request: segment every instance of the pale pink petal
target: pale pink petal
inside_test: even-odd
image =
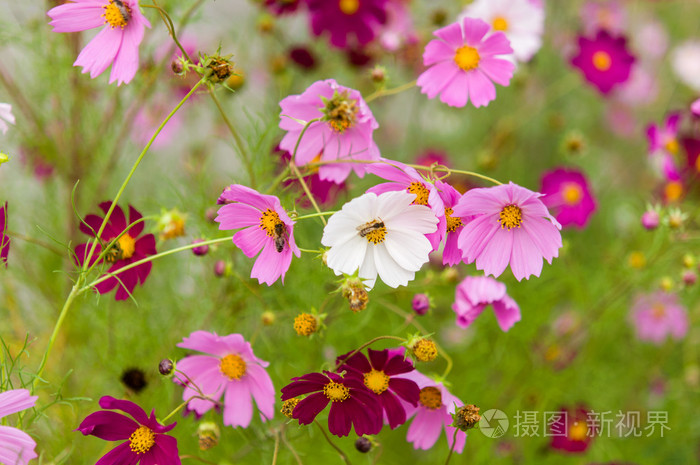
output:
[[[492,82],[478,69],[477,69],[467,74],[468,80],[467,82],[469,91],[469,96],[473,105],[478,108],[479,107],[488,105],[489,102],[495,99],[496,95],[496,89]]]
[[[480,19],[465,17],[462,22],[464,33],[464,41],[461,45],[466,44],[474,47],[480,44],[483,38],[490,29],[490,25]]]
[[[25,465],[38,456],[35,451],[36,446],[36,442],[26,433],[16,428],[5,426],[0,426],[0,463],[7,465]]]
[[[452,80],[446,85],[442,91],[440,98],[441,101],[453,107],[462,107],[466,105],[469,99],[468,73],[463,71],[457,73]]]
[[[73,65],[83,67],[83,73],[89,72],[91,78],[95,78],[104,71],[114,60],[119,50],[122,39],[123,31],[118,28],[113,28],[106,26],[84,47]]]
[[[234,203],[230,204],[224,205],[218,209],[218,215],[215,220],[220,224],[219,230],[232,230],[255,225],[259,225],[262,214],[261,211],[249,205],[238,203]]]
[[[226,349],[220,345],[220,339],[218,335],[205,331],[194,331],[189,336],[184,338],[182,342],[177,344],[177,347],[194,350],[218,356],[226,355]]]
[[[433,411],[423,408],[419,408],[414,419],[409,428],[406,440],[413,443],[415,449],[427,450],[431,448],[437,441],[443,428],[442,416],[441,412],[444,408]]]
[[[281,253],[277,251],[275,245],[270,237],[266,236],[263,249],[253,266],[251,273],[251,278],[257,278],[260,283],[264,283],[270,286],[279,279],[284,283],[284,275],[290,266],[292,257],[291,250],[286,247]]]
[[[229,383],[226,389],[224,397],[224,412],[223,410],[224,425],[236,427],[240,426],[244,428],[248,427],[252,418],[253,409],[251,395],[247,386],[243,382],[234,382]]]
[[[274,417],[276,394],[271,378],[263,368],[258,365],[252,364],[247,367],[247,374],[245,378],[251,393],[259,410],[264,418],[268,420]]]
[[[10,390],[0,393],[0,419],[8,415],[33,407],[38,399],[38,396],[31,396],[29,391],[26,389],[13,389],[15,390]]]
[[[472,263],[482,252],[484,248],[500,228],[497,215],[481,215],[464,227],[458,238],[458,243],[459,247],[463,252],[463,257],[466,263]]]
[[[491,57],[494,55],[504,55],[513,53],[513,50],[507,37],[500,31],[491,35],[482,42],[478,47],[478,52],[481,58]]]
[[[143,36],[143,27],[139,27],[130,23],[123,31],[123,35],[121,45],[115,57],[112,67],[109,83],[117,82],[119,86],[122,83],[129,83],[135,75],[139,64],[139,55],[138,48]]]
[[[425,94],[431,99],[438,95],[454,78],[458,73],[463,72],[454,62],[447,61],[433,66],[424,72],[418,77],[417,86],[421,88],[421,92]]]
[[[506,295],[502,300],[493,303],[493,307],[499,326],[502,331],[507,331],[517,322],[521,320],[521,315],[519,307],[513,299]]]
[[[454,48],[442,41],[438,40],[431,40],[426,46],[423,56],[424,66],[430,66],[439,62],[453,60],[456,52]]]
[[[522,223],[522,227],[528,234],[530,238],[544,258],[551,264],[553,258],[558,257],[558,251],[562,246],[562,241],[561,234],[555,225],[546,219],[534,217],[536,218],[528,218]]]
[[[508,86],[515,70],[515,65],[507,60],[488,57],[480,60],[479,69],[490,79],[500,85],[504,86]]]
[[[480,255],[476,258],[475,263],[478,270],[483,270],[486,275],[490,274],[496,277],[500,276],[508,265],[510,259],[513,242],[513,236],[512,231],[499,228],[484,247]]]
[[[76,3],[71,2],[60,5],[51,9],[47,13],[53,20],[48,24],[53,27],[53,31],[58,33],[69,32],[77,32],[99,27],[105,24],[105,18],[102,16],[104,12],[104,1],[100,0]]]
[[[252,226],[243,229],[234,234],[232,238],[233,243],[242,250],[245,255],[249,258],[253,258],[259,253],[261,249],[271,238],[258,226]]]
[[[443,40],[448,44],[454,48],[460,47],[464,44],[463,40],[462,29],[459,23],[453,23],[449,25],[438,30],[434,31],[434,35],[439,38]]]
[[[531,236],[527,231],[520,228],[514,228],[511,232],[513,239],[512,250],[510,256],[510,265],[512,273],[518,281],[524,279],[529,279],[530,275],[540,276],[543,265],[542,255],[533,241]]]

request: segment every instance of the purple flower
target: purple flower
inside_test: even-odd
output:
[[[594,40],[579,35],[578,42],[579,49],[577,55],[571,60],[571,64],[582,71],[587,81],[597,87],[601,93],[608,94],[614,87],[627,81],[630,76],[631,70],[635,60],[634,56],[629,53],[626,46],[626,38],[622,36],[611,36],[609,32],[604,30],[599,30]]]
[[[347,371],[346,377],[353,378],[361,382],[371,391],[376,394],[386,415],[389,424],[392,430],[406,422],[406,412],[398,398],[414,406],[418,405],[419,389],[414,381],[396,376],[415,370],[410,360],[404,358],[404,350],[383,350],[379,351],[368,349],[369,358],[363,354],[359,352],[346,359],[349,354],[338,357],[337,363],[343,363],[336,371]]]
[[[678,130],[681,114],[677,112],[669,114],[663,126],[651,124],[647,127],[647,136],[649,144],[649,157],[656,171],[668,181],[679,181],[681,178],[680,171],[675,160],[679,152],[680,146],[678,138]]]
[[[496,90],[492,81],[504,86],[508,86],[515,68],[514,64],[497,56],[512,54],[513,50],[503,32],[498,31],[486,36],[491,27],[480,19],[465,18],[460,22],[456,22],[434,32],[438,40],[433,40],[427,44],[423,57],[424,65],[431,67],[419,76],[417,84],[430,100],[440,94],[440,100],[451,106],[464,107],[470,99],[475,107],[484,106],[496,98]]]
[[[542,201],[552,212],[558,222],[564,227],[571,225],[584,228],[596,208],[596,204],[590,192],[586,178],[582,172],[575,170],[570,170],[559,168],[543,174],[540,192],[544,195]]]
[[[210,410],[223,395],[223,420],[225,425],[248,428],[253,414],[253,398],[261,414],[262,422],[271,419],[274,414],[275,392],[271,379],[265,369],[270,364],[254,356],[251,345],[239,333],[222,336],[204,331],[195,331],[176,346],[205,353],[206,355],[191,355],[177,362],[175,380],[185,386],[182,400],[189,400],[188,407],[200,416]],[[195,396],[207,396],[213,400],[199,399]]]
[[[429,310],[431,305],[429,296],[423,293],[418,293],[420,294],[415,294],[412,300],[412,308],[415,313],[419,315],[425,315]]]
[[[460,217],[454,213],[454,207],[462,196],[456,189],[447,183],[436,179],[435,185],[444,204],[445,234],[445,243],[442,255],[442,259],[443,265],[454,266],[462,261],[462,252],[459,248],[458,243],[458,238],[463,228],[472,218],[470,217]]]
[[[549,435],[553,437],[550,443],[550,448],[569,453],[582,453],[587,450],[595,433],[594,428],[589,428],[589,424],[593,423],[593,418],[589,417],[588,410],[581,406],[574,408],[561,408],[558,416],[552,417],[556,420],[549,425]]]
[[[36,446],[36,442],[26,433],[16,428],[4,425],[5,420],[3,420],[3,424],[0,428],[0,463],[10,465],[26,465],[33,459],[37,457],[35,450]],[[0,420],[10,415],[34,406],[38,397],[36,396],[30,396],[30,392],[25,389],[15,389],[0,393]]]
[[[10,238],[7,234],[7,211],[8,205],[6,201],[0,209],[0,259],[5,265],[7,268],[7,263],[10,245]]]
[[[389,0],[307,0],[313,34],[319,36],[326,31],[330,34],[330,41],[333,46],[340,48],[346,48],[351,45],[364,45],[370,42],[377,35],[379,27],[387,21],[387,4]]]
[[[151,412],[150,417],[135,403],[125,400],[118,400],[109,396],[103,396],[99,402],[100,407],[107,410],[98,411],[87,416],[76,430],[85,435],[90,435],[109,441],[124,441],[105,455],[98,461],[96,465],[122,465],[126,464],[135,465],[140,463],[144,465],[159,464],[181,464],[176,439],[166,434],[175,427],[176,422],[164,427],[156,420],[155,409]],[[128,414],[128,416],[110,410],[119,410]]]
[[[299,420],[300,424],[306,425],[312,423],[317,415],[331,402],[328,420],[328,428],[331,433],[340,437],[349,435],[353,425],[357,435],[376,434],[382,429],[382,406],[373,392],[369,391],[363,382],[351,377],[344,377],[335,373],[324,371],[324,373],[309,373],[299,377],[293,378],[291,383],[282,388],[282,400],[285,401],[302,395],[310,394],[297,404],[292,413],[292,417]]]
[[[143,38],[145,27],[150,27],[150,23],[142,14],[137,0],[78,0],[53,7],[47,14],[52,18],[50,24],[55,32],[76,32],[104,26],[102,30],[84,47],[73,65],[83,67],[83,73],[90,72],[90,77],[94,78],[101,74],[111,64],[110,84],[116,80],[118,84],[131,82],[138,68],[139,59],[138,48]]]
[[[304,126],[302,122],[319,118],[322,119],[309,125],[299,145],[294,162],[301,167],[313,161],[332,162],[336,163],[320,166],[318,172],[320,179],[332,181],[339,184],[345,180],[352,170],[361,178],[364,174],[364,167],[362,163],[342,163],[343,160],[379,160],[379,151],[372,138],[373,131],[378,128],[378,124],[367,105],[358,91],[341,86],[333,79],[315,82],[300,95],[290,95],[280,102],[281,110],[279,127],[287,132],[279,144],[280,148],[293,154]]]
[[[218,211],[218,215],[215,220],[219,223],[219,230],[242,229],[234,234],[232,240],[235,245],[240,248],[247,257],[252,258],[260,253],[251,271],[251,278],[257,278],[260,283],[265,283],[269,286],[281,278],[282,282],[291,262],[293,253],[298,257],[302,254],[295,243],[293,233],[294,223],[282,207],[278,198],[274,196],[261,194],[254,190],[242,185],[231,185],[225,189],[219,199],[219,203],[225,203]]]
[[[643,341],[648,341],[660,345],[670,336],[674,339],[679,340],[685,337],[689,325],[687,311],[679,302],[676,294],[668,293],[661,290],[653,293],[640,295],[635,299],[630,312],[631,321],[636,331],[637,338]]]
[[[520,310],[516,302],[506,294],[506,285],[492,278],[483,276],[474,277],[468,276],[457,286],[455,299],[452,308],[457,315],[457,324],[466,329],[483,311],[488,305],[492,305],[501,331],[507,331],[517,322],[521,320]]]
[[[641,218],[641,223],[645,229],[650,230],[654,230],[659,226],[660,222],[660,216],[658,210],[653,208],[651,208],[644,212]]]
[[[454,213],[461,217],[476,216],[462,230],[458,239],[459,248],[463,251],[463,258],[466,263],[476,262],[476,268],[497,278],[509,264],[516,280],[529,279],[530,275],[540,276],[543,257],[551,264],[552,259],[558,256],[558,250],[562,245],[559,223],[550,214],[540,199],[542,195],[511,183],[504,185],[488,188],[479,188],[468,190],[454,207]]]

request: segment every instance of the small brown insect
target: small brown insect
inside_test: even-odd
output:
[[[275,246],[278,253],[281,253],[284,249],[287,239],[286,234],[287,236],[286,226],[282,222],[276,223],[274,228],[273,235]]]
[[[372,232],[380,229],[385,227],[384,223],[380,220],[375,222],[374,220],[359,226],[355,229],[359,232],[360,237],[364,237]]]
[[[111,0],[117,7],[125,23],[129,22],[131,18],[131,11],[129,7],[121,0]]]

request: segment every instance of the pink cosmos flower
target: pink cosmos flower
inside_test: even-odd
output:
[[[509,264],[516,280],[527,279],[532,275],[539,276],[542,269],[542,257],[551,264],[552,259],[558,256],[558,249],[562,247],[560,230],[561,226],[550,214],[540,199],[542,195],[511,183],[499,186],[472,189],[465,193],[454,208],[454,213],[461,217],[476,216],[464,228],[459,236],[458,243],[466,263],[476,262],[476,268],[497,278]]]
[[[132,140],[141,146],[145,146],[153,135],[171,109],[172,105],[163,100],[154,99],[151,103],[140,108],[135,115],[131,131]],[[150,149],[161,149],[168,146],[180,133],[183,121],[183,113],[177,112],[172,116],[153,142]]]
[[[337,183],[330,181],[321,179],[317,171],[310,175],[307,175],[304,179],[313,197],[319,205],[326,206],[333,205],[341,194],[346,193],[348,189],[346,182]],[[296,200],[297,204],[305,208],[312,208],[312,205],[298,179],[291,178],[283,182],[284,187],[291,186],[298,194]],[[287,165],[291,159],[291,155],[288,151],[280,149],[279,145],[273,149],[273,156],[279,156],[280,168]]]
[[[153,234],[140,235],[144,229],[144,224],[141,220],[142,216],[140,212],[129,205],[129,223],[120,206],[116,206],[101,236],[102,242],[106,244],[118,237],[120,237],[103,260],[110,264],[108,274],[156,253],[155,238]],[[96,290],[101,294],[107,293],[118,287],[114,300],[126,300],[133,292],[137,284],[143,285],[152,270],[152,262],[147,262],[113,276],[97,285]],[[80,226],[80,230],[87,235],[94,237],[102,224],[103,218],[97,215],[88,214]],[[75,247],[75,255],[77,262],[82,265],[92,247],[91,243],[83,243]],[[102,249],[101,245],[97,244],[91,258],[91,266],[100,254]],[[110,209],[111,201],[101,203],[99,207],[105,213]]]
[[[650,124],[647,129],[647,136],[649,143],[649,157],[656,171],[668,181],[679,181],[681,178],[680,172],[675,159],[679,153],[680,145],[678,139],[678,130],[681,114],[677,112],[670,114],[667,118],[663,127],[655,124]]]
[[[635,62],[635,57],[628,52],[625,36],[612,36],[608,31],[599,30],[595,38],[591,39],[579,35],[578,42],[579,49],[577,55],[571,60],[571,64],[582,71],[587,81],[596,87],[602,94],[607,94],[616,86],[625,82],[629,79],[632,67]]]
[[[347,48],[348,46],[365,45],[374,39],[380,26],[386,22],[387,18],[386,11],[388,0],[307,0],[313,34],[319,36],[326,31],[330,34],[331,45],[340,48]]]
[[[457,315],[457,324],[464,328],[469,327],[488,305],[492,305],[500,328],[505,332],[509,330],[515,323],[521,320],[520,309],[516,302],[506,294],[506,285],[492,278],[483,276],[474,277],[468,276],[457,286],[455,299],[452,308]]]
[[[459,248],[458,241],[459,236],[463,228],[472,218],[470,217],[460,217],[454,213],[454,207],[462,196],[456,189],[447,183],[436,179],[435,184],[444,205],[445,229],[444,239],[445,239],[442,257],[443,265],[455,266],[462,261],[462,252]]]
[[[694,176],[700,176],[700,139],[691,137],[683,137],[680,141],[686,155],[686,170]]]
[[[416,370],[397,376],[414,381],[420,389],[418,406],[413,406],[402,401],[405,408],[407,418],[414,417],[408,430],[406,440],[414,445],[414,449],[428,450],[435,445],[443,429],[447,439],[448,447],[452,447],[455,431],[454,427],[450,426],[453,422],[452,414],[463,405],[462,401],[450,393],[442,383],[434,381]],[[466,433],[458,430],[454,452],[459,453],[463,451],[466,440]]]
[[[6,201],[0,209],[0,259],[5,265],[7,268],[7,263],[10,245],[10,238],[7,234],[7,203]]]
[[[7,426],[3,424],[0,428],[0,463],[10,465],[27,465],[30,461],[38,456],[35,451],[36,446],[36,442],[25,432],[13,427]],[[15,389],[0,393],[0,420],[10,415],[35,406],[38,396],[30,396],[30,392],[26,389]]]
[[[280,148],[293,154],[304,126],[301,121],[310,121],[317,118],[322,120],[311,124],[303,135],[294,160],[297,165],[302,166],[317,160],[336,163],[319,166],[319,178],[339,183],[343,182],[353,169],[360,178],[364,175],[364,165],[360,163],[342,163],[343,160],[379,160],[379,151],[372,138],[373,131],[378,128],[378,124],[369,108],[358,91],[338,85],[334,79],[315,82],[300,95],[291,95],[281,101],[280,128],[288,132],[280,143]]]
[[[559,223],[564,227],[571,225],[584,228],[596,208],[596,203],[589,189],[588,183],[583,173],[577,170],[568,170],[561,167],[543,174],[540,191],[544,196],[542,200],[545,206],[550,209]]]
[[[254,356],[250,342],[245,341],[241,334],[233,334],[222,336],[204,331],[196,331],[176,346],[205,353],[207,355],[191,355],[177,362],[175,380],[184,386],[183,400],[188,401],[188,409],[195,411],[198,415],[202,415],[214,407],[219,399],[224,395],[223,410],[223,421],[225,425],[247,428],[252,420],[254,399],[260,413],[260,417],[263,422],[272,418],[274,414],[275,392],[271,379],[265,369],[270,364]],[[195,396],[206,396],[213,400],[200,399]]]
[[[376,185],[365,191],[379,195],[386,192],[399,191],[405,191],[416,196],[412,204],[428,206],[438,219],[437,231],[426,235],[432,246],[432,250],[436,250],[445,234],[446,228],[445,208],[442,200],[435,185],[424,178],[414,168],[397,161],[382,159],[383,163],[372,164],[365,167],[367,171],[391,182]]]
[[[594,34],[599,30],[605,30],[613,34],[620,34],[625,30],[626,14],[625,10],[619,2],[614,0],[608,1],[593,1],[589,0],[583,6],[581,10],[581,17],[583,24],[585,34],[590,35]]]
[[[165,434],[175,427],[176,422],[164,427],[157,421],[154,409],[148,417],[144,410],[134,403],[127,400],[118,400],[109,396],[103,396],[99,402],[100,407],[107,410],[95,412],[87,416],[76,430],[85,435],[90,435],[109,441],[124,441],[101,458],[96,465],[135,465],[139,463],[143,465],[166,464],[177,465],[181,464],[176,438]],[[127,416],[111,410],[119,410],[128,414]]]
[[[503,86],[508,86],[516,65],[496,56],[511,54],[513,51],[506,36],[500,31],[490,34],[485,38],[490,29],[489,25],[480,19],[464,18],[461,23],[457,22],[438,30],[433,33],[440,40],[433,40],[427,44],[423,57],[424,65],[431,67],[419,76],[417,84],[430,100],[440,94],[440,100],[450,106],[464,107],[470,99],[475,107],[485,106],[496,97],[496,90],[491,80]]]
[[[267,9],[271,12],[276,15],[283,15],[295,12],[301,4],[305,2],[302,0],[264,0],[264,4]]]
[[[588,411],[584,408],[580,406],[575,408],[561,408],[558,416],[554,417],[556,420],[549,425],[549,434],[552,438],[550,444],[550,448],[569,453],[581,453],[586,451],[595,433],[594,428],[589,428],[589,424],[593,419],[589,418]]]
[[[0,103],[0,130],[4,135],[8,129],[8,124],[15,124],[15,118],[12,112],[12,108],[10,104],[4,103]]]
[[[699,98],[692,103],[690,107],[692,114],[696,117],[700,117],[700,98]]]
[[[635,328],[638,339],[660,345],[670,336],[674,339],[679,340],[685,337],[689,325],[687,311],[679,302],[676,294],[668,293],[661,290],[650,294],[643,294],[638,296],[633,303],[630,314],[632,324]]]
[[[294,223],[282,207],[278,198],[271,195],[263,195],[252,189],[241,185],[231,185],[225,189],[219,199],[219,203],[224,205],[220,207],[215,221],[219,223],[219,230],[242,229],[234,234],[232,238],[233,243],[242,250],[247,257],[252,258],[260,253],[251,271],[251,278],[257,278],[260,283],[265,283],[270,286],[281,277],[283,283],[285,275],[290,266],[293,254],[300,258],[301,253],[295,243],[293,233]]]
[[[143,38],[145,27],[151,27],[149,22],[142,14],[137,0],[76,0],[53,8],[46,13],[52,18],[50,24],[55,32],[76,32],[104,26],[102,30],[84,47],[73,65],[83,67],[83,73],[90,72],[90,77],[94,78],[101,74],[111,63],[112,69],[109,82],[128,83],[132,80],[138,68],[139,60],[138,47]]]
[[[387,4],[387,20],[379,35],[379,42],[384,49],[389,52],[396,52],[402,47],[408,44],[414,44],[418,41],[418,37],[409,8],[407,3],[402,0],[390,0]]]

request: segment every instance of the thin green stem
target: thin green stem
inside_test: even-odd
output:
[[[303,177],[293,161],[290,161],[289,165],[292,171],[295,175],[302,186],[303,189],[313,206],[324,225],[324,227],[327,223],[320,208],[315,199]]]
[[[413,88],[416,84],[416,80],[410,82],[394,88],[388,89],[382,89],[378,90],[366,98],[364,102],[369,103],[374,100],[381,97],[386,96],[397,94],[409,89]]]
[[[275,441],[273,455],[272,461],[272,465],[276,465],[279,450],[280,436],[280,431],[276,430],[275,433]]]
[[[256,182],[251,158],[246,149],[243,141],[235,128],[227,116],[213,88],[209,88],[209,93],[219,111],[235,142],[238,148],[249,176],[251,187],[255,189]]]
[[[188,62],[192,62],[191,58],[190,58],[185,49],[181,44],[177,38],[175,27],[168,13],[162,8],[157,4],[156,0],[152,0],[153,5],[139,5],[145,8],[152,8],[158,10],[159,13],[168,31],[176,45],[180,50],[184,57]]]
[[[287,166],[272,182],[269,188],[267,189],[266,194],[271,194],[284,179],[288,176],[290,172],[290,168]]]
[[[457,434],[460,430],[457,428],[455,428],[455,432],[452,439],[452,444],[445,462],[445,465],[448,465],[450,461],[452,455],[456,444],[456,438]]]
[[[46,249],[58,255],[63,256],[64,254],[62,251],[50,244],[44,241],[20,234],[13,231],[7,230],[6,234],[13,239],[17,239],[31,243],[37,245]]]
[[[449,177],[449,175],[454,173],[458,174],[462,174],[474,177],[485,180],[497,185],[501,185],[501,182],[493,178],[472,171],[468,171],[449,168],[441,165],[433,166],[426,166],[414,164],[407,164],[417,170],[430,171],[431,173],[436,172],[441,172],[446,173]]]
[[[314,422],[321,431],[324,437],[329,444],[338,452],[342,460],[348,465],[352,465],[345,453],[334,443],[332,441],[322,426],[318,421],[314,420]]]
[[[334,211],[328,211],[326,212],[320,212],[299,216],[293,218],[295,221],[319,217],[332,215],[338,212]]]
[[[344,362],[352,357],[363,349],[378,341],[387,339],[392,340],[397,340],[403,342],[407,339],[395,336],[385,335],[376,337],[365,343],[355,350],[348,355],[341,359],[340,357],[336,365],[336,370]]]
[[[185,401],[180,404],[172,411],[165,417],[163,419],[159,421],[160,423],[164,424],[174,415],[184,408],[189,402],[192,398],[199,398],[199,396],[194,396],[189,398]]]

